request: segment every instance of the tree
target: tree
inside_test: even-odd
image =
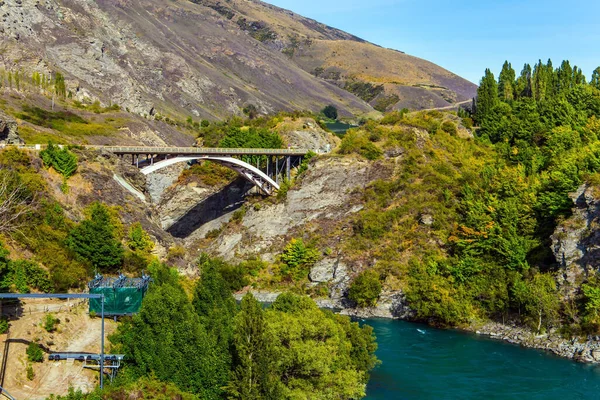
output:
[[[516,98],[528,97],[532,97],[532,81],[531,83],[532,75],[532,69],[529,64],[525,64],[518,79],[516,83]]]
[[[67,246],[83,260],[87,261],[95,268],[101,271],[115,271],[122,263],[124,251],[120,242],[115,237],[115,227],[112,221],[107,207],[101,203],[97,202],[90,205],[90,217],[84,220],[74,229],[70,232],[66,242]]]
[[[589,84],[598,89],[600,89],[600,67],[598,67],[593,71],[592,76]]]
[[[55,93],[59,96],[63,98],[67,97],[66,96],[66,86],[64,77],[60,72],[56,72],[55,79]]]
[[[323,108],[322,112],[325,117],[330,119],[337,120],[338,116],[338,111],[336,107],[332,105],[327,105],[327,106]]]
[[[498,92],[501,99],[507,101],[514,99],[515,85],[515,79],[516,75],[515,71],[512,67],[512,65],[506,60],[499,76],[498,88]]]
[[[222,394],[222,388],[227,382],[229,367],[221,350],[217,347],[215,338],[206,331],[182,287],[174,279],[168,278],[160,284],[155,283],[144,298],[140,311],[132,320],[120,325],[116,334],[110,339],[126,356],[130,376],[137,378],[153,375],[160,380],[174,383],[180,388],[197,394],[203,399],[220,399]],[[166,271],[161,274],[165,277],[172,277],[170,272]],[[161,265],[162,270],[167,269]]]
[[[78,167],[78,161],[76,156],[65,147],[59,148],[50,141],[45,149],[40,152],[40,156],[47,167],[52,167],[66,179],[72,176],[76,171]]]
[[[558,317],[558,312],[560,306],[556,287],[556,283],[554,279],[551,275],[547,274],[536,273],[531,279],[525,282],[525,287],[520,289],[522,291],[520,300],[525,304],[525,309],[528,315],[532,320],[537,332],[541,332],[542,325],[550,325],[556,321]]]
[[[490,69],[486,69],[485,74],[481,81],[477,91],[476,104],[475,117],[478,123],[481,123],[487,115],[491,113],[491,111],[498,101],[498,86],[493,74]]]
[[[276,376],[276,356],[273,352],[273,339],[268,330],[264,316],[264,312],[260,304],[249,292],[242,300],[240,312],[236,316],[234,320],[233,353],[233,365],[232,378],[228,385],[229,398],[236,399],[279,399],[279,383]]]
[[[348,296],[352,301],[356,302],[359,307],[374,307],[381,293],[382,287],[377,273],[371,270],[367,270],[360,273],[352,283],[348,292]]]
[[[5,168],[0,168],[0,234],[11,234],[17,231],[25,225],[26,221],[26,216],[35,210],[37,205],[37,196],[27,187],[18,172]]]
[[[204,254],[199,257],[198,265],[201,272],[201,277],[195,288],[194,293],[193,304],[196,311],[200,318],[200,322],[204,325],[209,333],[216,338],[216,342],[223,352],[228,352],[232,338],[232,323],[236,309],[236,305],[228,284],[220,273],[220,269],[224,262],[217,259],[211,259],[208,255]]]
[[[135,222],[130,228],[128,233],[128,237],[127,246],[133,251],[147,252],[151,251],[154,247],[154,243],[151,239],[147,232],[145,232],[140,222]]]
[[[273,353],[277,357],[273,369],[281,382],[281,394],[278,398],[299,399],[313,398],[326,399],[349,399],[362,398],[365,394],[366,383],[369,369],[376,365],[376,360],[371,357],[376,347],[373,342],[372,330],[359,328],[356,323],[351,323],[347,317],[320,310],[311,298],[285,293],[280,295],[270,308],[264,313],[268,328],[273,334]],[[367,354],[354,350],[362,345]]]
[[[308,273],[308,268],[314,264],[319,259],[319,253],[315,248],[305,245],[302,239],[298,238],[299,239],[292,239],[286,246],[280,256],[280,260],[285,265],[282,269],[283,274],[291,276],[295,279],[299,280],[306,277]]]

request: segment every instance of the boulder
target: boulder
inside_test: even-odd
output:
[[[313,282],[318,283],[324,282],[328,282],[334,279],[335,272],[339,261],[335,259],[324,259],[317,262],[312,268],[309,275],[309,279]]]
[[[17,127],[17,122],[13,118],[9,116],[0,109],[0,144],[22,144],[25,142],[18,136]]]

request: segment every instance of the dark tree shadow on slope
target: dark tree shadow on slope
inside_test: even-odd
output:
[[[246,195],[253,185],[239,176],[238,178],[226,186],[220,191],[207,198],[189,210],[170,227],[166,230],[173,236],[179,238],[186,238],[203,225],[224,215],[232,212],[238,209],[244,204]]]

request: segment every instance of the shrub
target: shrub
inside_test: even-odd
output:
[[[441,126],[441,129],[445,132],[452,135],[456,135],[457,133],[457,128],[455,124],[453,122],[449,121],[444,121]]]
[[[232,222],[236,223],[240,223],[243,219],[247,211],[246,207],[244,206],[242,206],[242,207],[235,211],[232,216],[231,219]]]
[[[35,374],[32,365],[28,365],[26,371],[26,375],[28,380],[31,381],[35,378]]]
[[[153,242],[148,234],[143,230],[141,223],[136,222],[129,229],[127,245],[131,250],[135,251],[148,252],[152,250],[154,246],[154,242]]]
[[[44,329],[48,332],[52,332],[55,330],[56,326],[59,322],[60,321],[51,314],[46,314],[43,324]]]
[[[339,150],[341,154],[349,154],[354,153],[359,154],[365,158],[371,160],[379,159],[383,153],[377,146],[370,141],[366,132],[355,130],[351,130],[346,133],[343,139]]]
[[[9,325],[8,321],[6,317],[2,317],[1,319],[0,317],[0,334],[3,334],[7,332],[9,327]]]
[[[302,239],[292,239],[285,248],[283,252],[280,256],[280,260],[286,266],[281,270],[285,275],[289,275],[296,279],[302,279],[307,275],[308,271],[307,269],[311,266],[318,260],[319,256],[318,250],[309,246],[305,245]]]
[[[332,105],[328,105],[322,109],[322,112],[324,116],[330,119],[336,120],[338,117],[338,111],[336,107]]]
[[[372,307],[376,305],[377,300],[381,294],[382,286],[379,279],[379,275],[375,271],[367,270],[358,275],[351,285],[349,291],[348,296],[352,301],[356,302],[359,307]]]
[[[28,347],[26,351],[27,357],[30,362],[42,362],[43,360],[43,352],[39,345],[37,343],[31,342],[28,346]]]
[[[61,149],[54,146],[52,142],[49,142],[47,148],[40,152],[40,156],[47,167],[52,167],[66,179],[73,175],[76,171],[78,166],[78,161],[76,156],[65,147]]]

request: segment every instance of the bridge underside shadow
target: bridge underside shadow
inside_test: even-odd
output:
[[[198,229],[204,225],[238,209],[244,204],[246,194],[255,186],[242,177],[238,177],[220,191],[208,197],[189,210],[182,216],[170,227],[166,231],[173,236],[179,238],[187,238]]]

